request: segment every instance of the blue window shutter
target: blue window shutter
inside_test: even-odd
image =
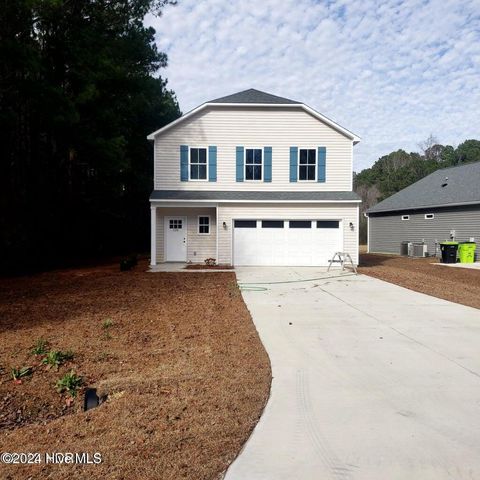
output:
[[[264,182],[271,182],[272,180],[272,147],[266,146],[268,147],[264,147],[264,162],[263,169],[264,167],[263,178]]]
[[[217,180],[217,147],[215,146],[209,146],[208,149],[208,167],[209,173],[208,172],[209,179],[208,177],[209,182],[216,182]]]
[[[242,146],[237,146],[236,149],[236,181],[239,182],[243,182],[244,180],[244,147]]]
[[[326,180],[326,147],[318,147],[318,153],[317,166],[318,170],[317,179],[318,182],[325,182]]]
[[[181,145],[180,148],[180,177],[181,181],[188,181],[188,146],[186,145]]]
[[[297,182],[298,159],[298,147],[290,147],[290,182]]]

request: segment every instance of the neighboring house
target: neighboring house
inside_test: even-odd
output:
[[[480,161],[455,167],[438,170],[381,202],[368,210],[368,251],[382,253],[400,253],[400,245],[401,241],[426,242],[429,255],[438,254],[438,242],[454,238],[459,241],[468,241],[472,238],[480,242]]]
[[[154,190],[151,195],[151,265],[167,261],[203,263],[206,258],[215,258],[218,264],[239,265],[325,265],[336,251],[346,251],[358,264],[358,226],[359,198],[352,190],[352,146],[360,141],[359,137],[304,104],[252,89],[205,103],[147,137],[154,142]]]

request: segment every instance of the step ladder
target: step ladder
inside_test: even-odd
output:
[[[329,261],[329,265],[327,271],[327,273],[330,269],[333,263],[340,263],[342,267],[342,271],[344,271],[346,262],[348,264],[347,267],[350,266],[355,273],[356,274],[358,274],[357,270],[349,253],[343,252],[335,252],[334,256]]]

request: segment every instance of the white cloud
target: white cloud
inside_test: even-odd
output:
[[[361,136],[363,140],[353,151],[356,171],[369,166],[380,156],[396,149],[416,150],[418,143],[432,133],[444,144],[458,144],[465,138],[480,138],[480,0],[388,0],[383,2],[347,0],[316,1],[312,0],[239,0],[228,2],[224,0],[180,0],[176,7],[167,7],[160,18],[149,17],[146,22],[156,28],[158,48],[169,55],[169,67],[160,74],[168,78],[170,87],[176,92],[182,110],[187,111],[205,101],[249,88],[254,88],[304,102]]]

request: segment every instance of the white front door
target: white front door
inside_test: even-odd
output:
[[[184,262],[187,260],[187,219],[183,216],[176,216],[174,217],[165,217],[164,229],[165,235],[164,234],[165,244],[165,261]]]

